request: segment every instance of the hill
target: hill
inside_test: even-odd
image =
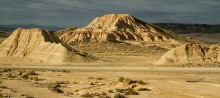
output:
[[[209,34],[220,33],[220,25],[218,24],[214,25],[202,24],[189,24],[173,23],[154,23],[154,25],[155,25],[162,28],[169,30],[178,34],[183,34],[198,33],[202,33]]]
[[[65,43],[74,45],[75,44],[90,42],[94,42],[107,41],[111,42],[122,41],[134,41],[155,42],[160,42],[165,43],[169,42],[176,43],[196,43],[196,41],[178,35],[172,32],[153,25],[140,20],[128,14],[108,14],[103,16],[95,18],[92,22],[85,27],[81,28],[79,28],[76,30],[72,32],[66,32],[59,38]]]
[[[24,29],[20,28],[18,29],[17,29],[6,39],[0,44],[0,57],[13,58],[23,58],[32,62],[79,62],[86,61],[90,59],[90,57],[86,57],[88,56],[80,53],[76,50],[68,46],[63,44],[57,36],[51,32],[47,30],[42,30],[37,28],[29,29]]]

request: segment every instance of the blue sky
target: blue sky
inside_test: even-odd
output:
[[[214,24],[220,24],[220,0],[0,0],[0,24],[33,24],[47,26],[67,27],[74,26],[81,27],[85,26],[91,22],[95,18],[106,14],[119,13],[125,13],[130,14],[135,17],[146,22],[151,23],[191,23]]]

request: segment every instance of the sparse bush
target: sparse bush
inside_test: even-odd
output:
[[[130,88],[126,90],[128,90],[129,91],[125,92],[125,95],[139,95],[138,92],[134,91],[134,90]]]
[[[110,96],[106,95],[100,95],[99,98],[112,98]]]
[[[116,89],[116,92],[125,93],[127,90],[128,89]]]
[[[99,93],[97,92],[93,93],[90,94],[93,96],[98,96],[100,98],[108,98],[110,97],[106,95],[108,94],[104,92]]]
[[[95,79],[93,77],[89,77],[86,79]]]
[[[48,86],[48,87],[52,92],[61,93],[65,93],[60,89],[57,87],[61,87],[59,83],[59,81],[58,83],[57,81],[53,83]]]
[[[130,84],[134,83],[131,79],[127,78],[124,80],[125,83],[130,85]]]
[[[49,88],[54,88],[61,87],[59,83],[60,82],[55,81],[57,82],[52,83],[47,87]]]
[[[59,93],[64,93],[61,89],[54,87],[56,88],[49,88],[52,92]]]
[[[144,88],[139,88],[138,91],[152,91],[150,89]]]
[[[22,72],[20,71],[19,70],[17,75],[20,75],[18,76],[22,75]]]
[[[58,81],[55,82],[51,85],[54,87],[61,87],[61,86]]]
[[[21,78],[28,79],[28,75],[25,73],[26,74],[22,74],[21,77]]]
[[[36,71],[29,70],[26,70],[25,74],[26,73],[28,75],[38,75],[34,72]]]
[[[109,88],[108,93],[113,93],[113,91],[114,90],[110,89]]]
[[[11,71],[11,69],[1,69],[0,72],[7,72]]]
[[[27,96],[24,98],[33,98],[35,97]]]
[[[36,76],[34,76],[33,79],[34,81],[38,81],[38,77]]]
[[[5,73],[7,74],[3,74],[2,78],[5,79],[12,78],[16,77],[11,75],[13,74],[9,73]]]
[[[64,73],[69,73],[71,71],[65,70],[60,71]]]
[[[121,82],[123,82],[129,85],[133,83],[144,84],[146,84],[141,80],[133,80],[129,78],[126,78],[125,80],[125,78],[121,76],[122,77],[119,77],[118,81]]]
[[[75,84],[79,84],[79,82],[77,81],[72,82]]]
[[[137,80],[136,83],[141,84],[146,84],[141,80]]]
[[[103,78],[97,78],[97,80],[103,80]]]
[[[90,85],[96,85],[92,82],[90,82]]]
[[[91,97],[93,96],[89,93],[84,93],[86,94],[82,94],[81,97]]]
[[[0,88],[4,89],[8,89],[7,88],[6,86],[0,86]]]
[[[78,88],[76,91],[75,89],[75,92],[79,92]]]
[[[119,82],[123,82],[124,81],[124,77],[120,76],[118,80]]]
[[[127,98],[122,94],[118,93],[114,95],[114,98]]]

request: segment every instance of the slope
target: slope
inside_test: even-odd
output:
[[[64,43],[73,44],[77,43],[75,44],[86,42],[94,42],[107,41],[111,42],[122,41],[136,41],[155,42],[159,42],[186,43],[196,43],[197,41],[182,37],[172,32],[158,27],[140,20],[128,14],[108,14],[101,17],[99,17],[95,18],[88,26],[81,28],[79,28],[73,32],[68,32],[62,35],[60,38]]]
[[[87,55],[83,55],[79,53],[75,50],[61,43],[61,42],[57,36],[56,36],[52,33],[46,30],[42,30],[37,28],[31,29],[24,29],[21,28],[17,29],[6,39],[0,44],[0,57],[10,57],[19,58],[30,59],[30,62],[34,61],[47,62],[53,61],[62,62],[76,62],[85,61],[89,59],[90,58],[85,56]]]

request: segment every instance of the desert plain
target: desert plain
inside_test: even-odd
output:
[[[220,97],[219,93],[220,87],[220,77],[219,79],[220,72],[220,68],[190,68],[186,67],[182,68],[176,67],[83,67],[61,66],[11,66],[1,66],[1,93],[3,97],[18,98],[82,98],[84,95],[88,97],[99,98],[113,98],[117,93],[125,94],[125,96],[129,98],[195,98],[216,98]],[[126,94],[125,93],[130,91],[127,89],[131,89],[137,93]],[[119,80],[123,77],[124,79],[123,81]],[[27,77],[24,76],[26,73]]]
[[[8,31],[2,30],[0,38],[0,97],[5,98],[84,98],[82,97],[91,98],[220,98],[220,47],[218,38],[219,34],[214,35],[204,34],[200,35],[194,34],[182,34],[183,36],[137,19],[129,14],[108,14],[103,16],[95,18],[89,25],[81,28],[69,28],[53,32],[36,28],[29,29],[19,28],[14,31]],[[208,43],[216,43],[214,44],[206,44]]]

